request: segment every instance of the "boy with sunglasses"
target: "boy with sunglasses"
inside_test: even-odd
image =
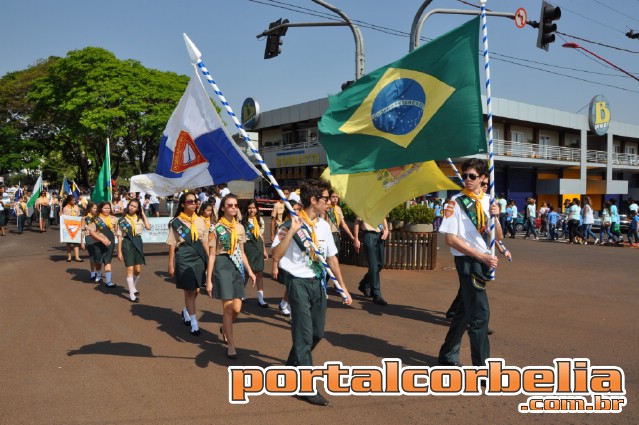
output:
[[[467,329],[470,338],[472,365],[482,367],[490,356],[490,349],[488,337],[489,306],[486,291],[486,282],[490,280],[490,270],[497,267],[498,259],[492,255],[488,247],[489,232],[489,216],[499,217],[499,208],[497,204],[490,205],[489,197],[482,192],[481,184],[486,181],[487,165],[485,161],[473,158],[466,161],[462,164],[463,191],[452,198],[445,208],[443,221],[438,231],[445,235],[445,240],[455,258],[456,269],[459,277],[461,301],[458,305],[448,332],[439,353],[438,361],[440,365],[453,366],[460,366],[459,355],[463,334]],[[502,238],[500,223],[495,219],[496,237],[497,241]]]

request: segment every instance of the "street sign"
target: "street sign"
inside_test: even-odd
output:
[[[526,25],[527,21],[527,13],[523,7],[517,10],[515,14],[515,23],[517,27],[518,28],[522,28]]]

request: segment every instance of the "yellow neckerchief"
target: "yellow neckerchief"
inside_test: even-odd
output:
[[[137,217],[136,215],[132,215],[126,214],[125,217],[126,220],[130,223],[132,230],[131,232],[133,236],[136,236],[137,232],[136,229]]]
[[[223,215],[218,222],[229,229],[230,229],[231,241],[231,245],[228,254],[231,255],[234,253],[239,239],[237,234],[236,225],[236,220],[234,217],[230,223]]]
[[[71,216],[76,216],[77,214],[76,215],[76,210],[74,206],[71,206]]]
[[[318,221],[317,217],[314,221],[310,219],[304,209],[301,209],[298,214],[301,219],[307,224],[307,226],[311,232],[311,237],[314,244],[316,248],[318,245],[315,229],[314,225]]]
[[[484,213],[483,208],[481,201],[485,195],[482,190],[478,195],[472,192],[465,188],[462,191],[462,193],[475,201],[476,208],[477,214],[477,228],[481,233],[481,229],[484,229],[486,225],[486,217]]]
[[[259,223],[256,216],[248,219],[251,220],[251,221],[253,225],[253,229],[252,232],[256,240],[258,240],[259,239],[261,235],[261,231]]]
[[[208,217],[202,217],[205,223],[205,226],[208,232],[208,229],[210,229],[211,218],[210,216]]]
[[[178,218],[190,222],[190,228],[192,241],[194,241],[194,242],[199,240],[199,236],[197,228],[195,224],[195,219],[198,217],[196,213],[193,213],[191,217],[190,217],[183,212],[182,211],[178,217]]]
[[[29,210],[28,209],[26,202],[19,202],[19,204],[22,208],[25,213]]]
[[[106,215],[104,215],[101,213],[100,212],[99,216],[102,220],[112,232],[113,228],[113,225],[110,220],[110,216]]]
[[[338,212],[338,205],[334,205],[332,206],[334,217],[335,215],[336,222],[336,226],[338,229],[339,231],[340,222],[340,218]]]

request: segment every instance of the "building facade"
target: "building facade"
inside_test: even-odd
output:
[[[563,199],[590,195],[595,210],[601,209],[604,200],[615,198],[623,210],[627,197],[639,198],[639,126],[614,121],[614,112],[606,105],[599,102],[600,109],[594,112],[607,114],[604,124],[593,123],[592,115],[581,115],[494,97],[492,103],[496,193],[503,193],[522,207],[526,197],[535,197],[539,203],[546,201],[556,206],[563,204]],[[300,180],[319,177],[327,165],[326,154],[320,143],[317,123],[328,107],[328,99],[324,98],[261,113],[252,130],[258,133],[259,148],[265,161],[281,185],[297,186]],[[440,166],[451,178],[455,174],[445,161]],[[453,158],[454,163],[460,164],[464,158]],[[267,187],[257,188],[264,191]]]

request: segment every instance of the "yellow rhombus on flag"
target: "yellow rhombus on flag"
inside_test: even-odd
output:
[[[366,222],[374,224],[381,223],[391,209],[403,202],[428,193],[443,190],[457,190],[461,188],[442,172],[434,161],[429,161],[363,173],[331,175],[329,168],[325,170],[321,177],[330,182],[333,188],[347,205],[361,218]]]

